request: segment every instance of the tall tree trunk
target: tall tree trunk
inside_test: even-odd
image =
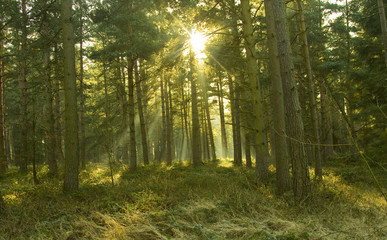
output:
[[[21,49],[20,72],[19,84],[20,94],[20,107],[21,113],[20,111],[21,119],[20,118],[21,126],[21,141],[22,145],[21,152],[21,156],[19,165],[20,167],[20,172],[25,173],[27,172],[28,158],[29,154],[28,153],[28,121],[27,84],[27,55],[26,51],[27,39],[27,19],[26,4],[26,0],[21,0],[22,8],[22,25],[21,29],[22,33],[21,40]]]
[[[118,61],[117,72],[117,86],[118,94],[120,99],[121,121],[121,127],[120,131],[121,137],[120,137],[122,142],[120,147],[121,153],[121,157],[124,164],[128,164],[129,162],[129,148],[127,132],[128,132],[128,108],[126,87],[126,83],[124,67],[121,68],[121,59],[119,58],[116,60]]]
[[[320,112],[321,120],[320,125],[321,129],[320,136],[321,143],[325,145],[323,147],[321,152],[323,160],[327,159],[332,156],[333,156],[334,152],[333,143],[333,132],[332,113],[331,104],[329,100],[330,98],[327,89],[325,81],[326,75],[324,71],[320,71],[317,79],[320,95]],[[323,31],[322,27],[324,23],[323,14],[323,9],[321,4],[321,0],[319,0],[318,3],[319,21],[318,27],[322,33]],[[318,50],[320,53],[319,58],[323,58],[322,54],[325,47],[323,43],[318,45]]]
[[[166,144],[167,138],[167,129],[166,110],[165,91],[165,75],[164,68],[161,73],[160,91],[161,95],[161,99],[162,119],[162,125],[161,134],[160,153],[160,157],[161,157],[160,161],[164,161],[166,157],[166,153],[167,143]]]
[[[146,126],[143,109],[143,99],[142,92],[141,88],[142,82],[145,79],[140,78],[139,70],[140,69],[136,61],[135,67],[136,85],[137,103],[139,116],[140,120],[141,136],[142,143],[143,157],[143,161],[145,165],[149,165],[149,157],[148,144],[146,130]]]
[[[135,58],[134,60],[133,57],[128,55],[127,57],[128,65],[128,99],[129,109],[128,107],[129,115],[129,121],[130,143],[130,165],[129,167],[131,171],[135,171],[137,167],[137,153],[136,146],[135,123],[135,117],[134,94],[134,88],[133,71]],[[132,11],[132,0],[127,0],[127,9],[129,13]],[[133,33],[132,24],[129,20],[128,22],[128,34],[130,35]],[[130,41],[129,44],[133,44]]]
[[[56,126],[55,131],[56,149],[57,147],[56,154],[59,162],[63,164],[64,160],[63,150],[62,145],[62,124],[61,103],[61,95],[60,97],[61,83],[60,71],[59,67],[60,63],[58,50],[58,46],[56,44],[55,49],[55,91],[55,116]]]
[[[4,109],[4,82],[3,75],[4,69],[2,57],[0,57],[0,174],[4,174],[6,172],[8,164],[7,163],[7,157],[5,145],[6,139],[5,134],[5,130]],[[2,37],[2,32],[0,29],[0,52],[1,54],[3,48]],[[2,201],[1,196],[0,197],[0,201]]]
[[[326,159],[332,156],[334,152],[333,147],[333,126],[331,112],[331,108],[329,100],[329,96],[325,85],[323,77],[320,77],[318,80],[320,96],[320,103],[321,109],[320,107],[321,121],[321,141],[325,146],[323,147],[322,154],[323,154],[322,159]]]
[[[105,104],[104,108],[105,112],[105,127],[106,137],[105,141],[106,141],[105,145],[107,154],[108,156],[108,160],[110,172],[111,182],[113,186],[114,184],[113,171],[113,161],[112,140],[112,131],[110,113],[110,105],[108,91],[107,76],[106,71],[107,71],[105,62],[104,64],[103,62],[103,76],[104,86]]]
[[[137,167],[137,154],[136,145],[135,124],[135,116],[134,95],[134,83],[133,76],[134,60],[130,57],[128,56],[128,96],[129,110],[128,108],[129,114],[129,122],[130,144],[130,160],[129,167],[131,171],[135,171]]]
[[[49,169],[49,175],[56,176],[58,170],[56,153],[57,147],[56,149],[55,127],[55,121],[53,101],[54,101],[54,92],[53,81],[51,75],[50,45],[47,41],[49,38],[49,31],[46,18],[43,16],[41,36],[42,42],[43,64],[43,68],[42,77],[45,81],[46,89],[45,95],[46,101],[46,114],[47,130],[46,134],[47,150],[47,157]],[[39,3],[43,10],[46,1],[40,0]],[[34,138],[36,133],[35,130],[35,125],[33,128],[34,132],[33,134]],[[36,120],[34,116],[33,120],[34,126]],[[35,104],[33,107],[34,108],[33,115],[35,114]],[[33,97],[35,103],[35,93]],[[33,143],[35,144],[35,138]],[[35,157],[34,153],[32,157]]]
[[[152,151],[150,151],[151,148],[148,127],[150,124],[148,110],[148,96],[149,88],[148,84],[146,80],[147,79],[147,75],[146,68],[144,64],[144,61],[140,60],[140,79],[143,79],[141,86],[142,93],[142,97],[143,115],[145,120],[144,123],[147,143],[148,149],[148,159],[153,159],[153,156]]]
[[[32,90],[32,111],[31,115],[32,121],[32,149],[31,158],[33,169],[32,168],[33,173],[33,177],[34,183],[36,186],[39,182],[37,177],[36,160],[36,113],[36,101],[35,88],[33,87]],[[50,172],[52,174],[53,169],[52,163],[52,159],[48,159],[49,161],[49,174]],[[50,147],[51,143],[48,143],[49,147]],[[36,85],[32,82],[33,84],[31,85],[34,86]]]
[[[384,50],[385,60],[386,68],[387,66],[387,27],[385,11],[384,4],[383,0],[377,0],[379,12],[381,26],[383,42],[384,46]]]
[[[228,157],[227,137],[226,131],[225,116],[224,110],[223,93],[222,77],[221,76],[219,72],[219,81],[217,82],[218,98],[219,107],[220,123],[221,131],[222,151],[222,157]]]
[[[257,60],[255,54],[255,42],[253,36],[253,31],[250,12],[250,7],[249,0],[241,0],[242,13],[243,29],[243,34],[245,41],[245,46],[247,61],[247,71],[249,79],[249,84],[251,92],[250,94],[253,102],[253,129],[255,138],[253,144],[256,145],[256,174],[259,180],[263,181],[268,178],[268,160],[265,153],[267,147],[265,141],[266,136],[263,116],[263,112],[262,99],[260,85],[258,79],[258,71]]]
[[[175,157],[175,148],[174,139],[173,118],[173,106],[172,102],[173,102],[171,90],[171,83],[168,79],[167,83],[168,85],[168,91],[167,93],[169,97],[168,96],[169,102],[169,123],[168,121],[169,126],[170,136],[169,134],[171,145],[171,153],[172,161]]]
[[[208,99],[207,90],[204,91],[205,96],[204,101],[205,99],[205,106],[207,123],[209,138],[210,143],[211,147],[211,156],[214,161],[217,159],[216,154],[216,149],[215,145],[214,136],[212,128],[211,118],[210,111],[210,107],[208,103]]]
[[[202,153],[202,159],[207,160],[209,160],[210,156],[209,144],[208,137],[208,131],[206,119],[205,110],[203,106],[203,102],[201,102],[201,107],[200,105],[201,112],[200,114],[202,130],[201,133]]]
[[[300,106],[299,101],[297,88],[295,80],[293,63],[291,57],[291,53],[290,42],[287,30],[286,23],[285,5],[283,0],[271,0],[272,4],[271,9],[273,13],[279,58],[281,75],[286,109],[286,128],[288,135],[290,138],[290,156],[292,161],[293,183],[293,190],[296,203],[299,203],[305,199],[310,192],[310,181],[307,160],[304,145],[304,132]]]
[[[317,111],[317,105],[315,97],[315,86],[312,69],[308,42],[307,37],[305,20],[303,8],[303,4],[300,0],[296,0],[299,13],[300,21],[300,27],[302,43],[303,53],[305,63],[306,73],[308,81],[309,89],[309,100],[310,102],[312,123],[314,146],[315,150],[314,154],[315,162],[315,175],[318,179],[322,179],[322,164],[321,149],[320,145],[321,143],[320,138],[318,118]]]
[[[183,78],[182,89],[181,87],[182,95],[183,109],[184,127],[183,132],[184,130],[186,138],[187,154],[188,152],[187,157],[190,158],[192,157],[192,140],[190,132],[191,132],[189,127],[188,118],[189,113],[187,100],[185,99],[184,80]]]
[[[197,78],[195,77],[194,70],[194,57],[191,49],[189,55],[190,61],[189,59],[190,65],[190,70],[189,77],[191,82],[192,114],[192,148],[193,166],[195,167],[199,167],[202,163],[201,154],[202,156],[200,137],[200,130],[199,113],[198,109],[197,86]]]
[[[84,82],[84,74],[83,53],[83,19],[82,21],[83,13],[82,7],[81,5],[80,28],[80,38],[79,61],[80,69],[79,73],[80,91],[80,110],[79,108],[80,116],[80,135],[79,139],[80,143],[80,159],[81,169],[85,169],[86,167],[86,148],[85,127],[85,103]]]
[[[164,129],[165,127],[166,152],[165,156],[167,165],[171,165],[172,163],[172,137],[170,119],[171,117],[170,112],[169,95],[168,91],[169,93],[168,87],[169,89],[168,79],[164,79],[163,83],[164,85],[164,91],[165,111],[165,124]]]
[[[49,175],[56,176],[58,168],[57,165],[56,153],[57,147],[56,149],[55,128],[55,120],[53,104],[53,89],[51,76],[50,63],[50,49],[47,47],[45,47],[44,52],[44,76],[46,83],[46,93],[47,115],[47,125],[48,123],[47,132],[47,143],[48,157]],[[48,36],[44,35],[41,37],[45,38]],[[35,110],[34,113],[35,115]]]
[[[240,123],[240,112],[238,96],[239,96],[237,88],[237,84],[233,82],[233,79],[230,75],[229,80],[230,98],[231,106],[232,124],[233,134],[233,138],[234,160],[234,165],[237,166],[241,166],[242,164],[241,144]],[[236,78],[234,78],[235,82],[236,82]]]
[[[74,35],[72,17],[72,0],[62,0],[61,5],[61,11],[63,34],[64,68],[64,80],[65,102],[65,160],[64,183],[64,187],[63,189],[65,193],[77,190],[79,183],[78,179],[79,165],[79,153],[78,130],[77,102],[76,87],[75,55],[74,42]]]

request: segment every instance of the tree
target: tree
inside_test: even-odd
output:
[[[201,157],[202,153],[201,151],[200,130],[199,113],[198,108],[197,85],[197,74],[195,71],[194,62],[194,58],[192,50],[190,49],[189,55],[190,71],[190,76],[189,76],[191,83],[191,94],[192,108],[191,106],[192,114],[192,148],[193,166],[196,167],[200,167],[202,163]]]
[[[63,33],[64,68],[64,80],[65,102],[65,161],[64,182],[63,191],[66,193],[74,191],[78,189],[79,181],[78,182],[79,153],[78,130],[78,119],[77,106],[76,85],[75,59],[74,36],[72,14],[72,0],[63,0],[61,3],[61,13]]]
[[[309,90],[309,98],[310,104],[312,125],[313,137],[313,142],[315,145],[315,152],[314,156],[315,160],[315,174],[317,178],[322,179],[322,162],[321,151],[320,142],[321,144],[320,138],[318,118],[317,111],[317,105],[315,97],[315,87],[313,75],[310,55],[309,50],[308,38],[307,37],[305,19],[303,7],[303,3],[299,0],[296,1],[298,9],[300,29],[300,33],[302,41],[302,47],[304,60],[305,64],[306,74]]]
[[[387,66],[387,25],[385,11],[384,4],[383,0],[377,0],[378,7],[379,11],[380,21],[382,33],[382,37],[384,46],[384,53],[386,68]]]
[[[280,72],[280,65],[278,53],[278,49],[276,43],[277,41],[275,33],[275,24],[272,12],[272,7],[271,0],[265,0],[265,8],[268,39],[270,68],[270,73],[272,85],[272,110],[273,112],[274,144],[276,167],[276,177],[277,181],[276,183],[278,191],[281,194],[291,189],[291,183],[288,158],[289,158],[288,147],[286,140],[285,119],[284,98],[281,75]]]
[[[142,79],[140,75],[139,70],[142,66],[138,66],[141,65],[136,60],[135,66],[135,70],[136,88],[137,102],[138,110],[140,121],[141,135],[141,139],[143,154],[143,161],[145,165],[149,165],[149,159],[148,142],[147,138],[145,120],[143,106],[143,94],[141,86],[144,83],[142,82],[146,79]]]
[[[4,111],[4,97],[3,93],[4,93],[3,89],[4,89],[3,69],[3,65],[2,56],[0,56],[0,174],[4,174],[6,172],[7,168],[7,159],[5,145],[5,130]],[[0,54],[2,54],[3,46],[2,36],[2,32],[0,29]],[[2,201],[1,196],[0,194],[0,201]]]
[[[298,92],[295,80],[293,63],[291,57],[291,53],[290,42],[286,25],[285,4],[283,0],[272,0],[272,8],[275,25],[275,31],[277,39],[277,46],[278,50],[282,83],[284,94],[286,118],[286,130],[287,134],[290,138],[289,142],[290,150],[290,156],[292,161],[293,183],[293,190],[296,203],[299,203],[304,200],[310,192],[310,182],[308,166],[304,145],[304,136],[303,121],[301,115],[301,108],[299,103]]]
[[[263,110],[261,92],[260,83],[257,84],[258,80],[258,71],[257,60],[255,56],[255,42],[253,39],[253,30],[251,21],[250,8],[249,0],[242,0],[241,3],[242,10],[243,30],[243,35],[245,39],[245,45],[247,61],[247,71],[249,79],[250,93],[252,98],[253,110],[254,133],[255,139],[254,139],[256,147],[256,171],[259,179],[263,181],[267,179],[268,175],[268,165],[265,152],[265,148],[267,148],[265,141],[266,136],[264,130],[265,129],[263,115]]]
[[[20,91],[20,113],[21,117],[20,121],[21,127],[21,137],[22,147],[20,163],[20,172],[25,173],[27,172],[28,160],[28,145],[29,147],[28,140],[28,116],[27,81],[27,21],[26,0],[21,0],[22,14],[21,40],[20,65],[19,87]]]

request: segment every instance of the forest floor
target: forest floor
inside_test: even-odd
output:
[[[308,200],[298,206],[294,205],[291,193],[278,197],[275,193],[275,176],[272,168],[269,182],[265,185],[257,185],[254,180],[254,169],[234,168],[229,160],[224,160],[216,164],[212,163],[197,169],[181,164],[176,164],[170,167],[159,165],[140,167],[136,173],[129,173],[125,167],[117,167],[114,172],[114,185],[112,187],[110,173],[106,164],[92,164],[80,174],[80,191],[69,195],[62,194],[62,181],[47,177],[47,168],[43,167],[38,174],[41,184],[34,186],[31,174],[24,176],[20,175],[16,169],[11,169],[0,181],[1,190],[7,206],[6,210],[0,217],[0,239],[198,239],[387,239],[387,204],[376,188],[371,177],[363,165],[343,162],[332,167],[325,167],[323,182],[313,181],[313,190]],[[387,186],[386,170],[374,169],[383,186]]]

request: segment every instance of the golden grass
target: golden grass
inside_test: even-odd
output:
[[[229,239],[385,239],[387,235],[387,205],[373,187],[369,185],[362,187],[356,184],[349,184],[332,171],[325,171],[323,181],[313,183],[313,191],[308,203],[301,206],[294,205],[290,193],[278,198],[275,194],[273,172],[268,185],[255,184],[253,170],[229,167],[230,161],[223,161],[217,166],[211,165],[196,169],[183,163],[168,167],[163,165],[157,166],[142,167],[135,173],[130,173],[124,168],[115,170],[115,186],[111,185],[109,172],[106,166],[102,164],[94,165],[80,174],[81,180],[80,191],[70,195],[64,195],[61,190],[61,181],[47,178],[43,172],[39,172],[42,184],[36,186],[32,185],[31,176],[21,176],[11,171],[0,183],[7,207],[6,212],[0,216],[0,239]]]

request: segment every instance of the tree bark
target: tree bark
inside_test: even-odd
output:
[[[122,142],[120,147],[121,153],[121,158],[124,164],[128,164],[129,162],[129,148],[127,132],[128,132],[128,111],[127,94],[125,86],[126,86],[126,83],[124,67],[121,67],[121,60],[119,57],[117,60],[118,64],[116,73],[117,75],[117,89],[120,101],[121,126],[120,127],[120,138]]]
[[[242,164],[241,147],[240,124],[239,119],[240,121],[239,112],[239,101],[237,101],[238,96],[236,92],[236,88],[233,82],[233,79],[230,75],[229,80],[230,99],[231,105],[232,126],[233,136],[233,141],[234,159],[233,164],[236,166],[241,166]]]
[[[195,74],[196,76],[194,69],[194,57],[191,49],[189,54],[190,60],[190,72],[189,77],[191,81],[192,114],[192,150],[193,166],[195,167],[199,167],[202,163],[201,154],[202,156],[200,137],[200,129],[199,114],[198,110],[197,87],[197,80]]]
[[[131,171],[135,171],[137,167],[137,152],[136,147],[135,124],[135,117],[134,94],[134,84],[133,75],[134,61],[133,57],[128,55],[127,57],[128,65],[128,101],[129,121],[130,143],[130,162],[129,167]],[[127,0],[127,9],[129,13],[132,11],[132,0]],[[132,24],[129,20],[128,22],[128,34],[130,35],[133,33]],[[129,40],[129,45],[132,44]]]
[[[85,103],[84,82],[84,74],[83,53],[83,19],[82,21],[83,13],[82,7],[81,5],[80,28],[80,36],[79,63],[80,69],[79,73],[80,91],[80,110],[79,108],[80,116],[80,139],[79,137],[80,145],[80,157],[81,169],[86,169],[86,147],[85,126]]]
[[[291,189],[291,184],[289,169],[289,160],[288,146],[286,142],[285,121],[284,94],[283,94],[281,73],[278,52],[278,48],[276,44],[277,40],[275,33],[274,18],[272,10],[271,0],[265,0],[265,8],[268,38],[270,63],[270,75],[273,91],[272,98],[273,110],[274,146],[276,167],[277,189],[280,195]]]
[[[219,107],[220,123],[221,131],[222,151],[222,157],[228,157],[227,137],[225,120],[224,107],[223,95],[223,91],[222,78],[220,74],[219,77],[219,81],[217,82],[218,98]]]
[[[266,136],[263,115],[263,111],[261,91],[259,82],[258,77],[258,72],[257,59],[255,55],[255,42],[253,36],[253,31],[251,18],[250,11],[250,7],[249,0],[241,0],[242,13],[243,29],[243,36],[245,40],[245,46],[247,62],[247,71],[249,79],[250,94],[252,98],[253,104],[253,129],[255,138],[253,144],[256,145],[256,174],[259,180],[263,181],[268,178],[268,160],[265,153],[267,147],[265,141]]]
[[[47,124],[48,124],[46,136],[47,136],[48,163],[49,169],[49,174],[52,176],[56,176],[58,170],[56,157],[56,153],[57,147],[56,149],[55,128],[55,120],[53,104],[53,89],[51,76],[50,69],[50,50],[47,46],[44,50],[44,76],[46,83],[46,93],[47,115]],[[47,39],[45,35],[41,36]],[[34,113],[35,115],[35,110]]]
[[[299,101],[297,88],[295,80],[293,63],[291,57],[291,53],[290,42],[286,25],[285,5],[283,0],[272,0],[271,9],[273,13],[279,58],[282,83],[284,94],[286,116],[286,129],[289,137],[290,151],[290,156],[292,161],[293,183],[293,189],[295,202],[299,203],[306,199],[310,191],[310,181],[307,160],[304,145],[304,132],[300,106]]]
[[[142,143],[143,157],[143,161],[145,165],[149,165],[149,155],[147,137],[146,130],[146,126],[143,109],[143,99],[141,87],[143,79],[140,78],[139,69],[138,70],[139,66],[136,62],[135,67],[136,85],[137,103],[139,116],[140,120],[141,136]]]
[[[107,71],[105,62],[104,64],[103,62],[103,76],[105,104],[104,108],[105,112],[105,127],[106,137],[105,141],[106,153],[107,153],[110,172],[111,182],[113,186],[114,184],[113,171],[113,161],[112,140],[112,131],[110,113],[110,105],[108,91],[107,76],[106,71]]]
[[[75,57],[74,40],[74,34],[72,18],[72,0],[62,0],[61,5],[61,11],[63,34],[64,64],[64,80],[65,102],[65,160],[64,183],[63,191],[66,193],[74,191],[78,189],[79,181],[78,182],[79,153],[78,130],[77,102],[76,85]]]
[[[6,141],[5,132],[4,108],[4,86],[3,71],[4,73],[3,60],[1,56],[0,58],[0,174],[4,174],[6,172],[8,164],[7,163],[7,157],[5,145]],[[3,45],[2,40],[2,32],[0,29],[0,52],[2,52]],[[1,196],[0,197],[0,201],[2,201]]]
[[[129,167],[131,171],[135,171],[137,167],[137,153],[136,146],[135,125],[135,116],[134,95],[134,87],[133,74],[134,60],[129,57],[128,55],[128,100],[129,108],[128,106],[129,116],[129,121],[130,153],[130,160]]]
[[[56,149],[57,147],[56,154],[59,162],[63,164],[64,160],[63,150],[62,143],[63,139],[62,134],[62,120],[63,120],[61,112],[61,98],[60,93],[61,89],[60,68],[59,70],[60,63],[58,49],[57,44],[55,47],[55,91],[55,109],[54,113],[56,124],[55,131]]]
[[[28,160],[28,121],[27,84],[27,55],[26,51],[27,39],[27,19],[26,4],[26,0],[21,0],[22,8],[22,25],[21,29],[22,33],[21,40],[21,49],[20,72],[19,82],[20,96],[20,110],[21,120],[20,118],[21,126],[21,141],[22,145],[21,150],[21,154],[19,166],[20,168],[20,172],[25,173],[27,172]]]
[[[204,91],[205,95],[205,105],[207,123],[209,138],[210,143],[211,147],[211,156],[214,161],[217,159],[216,154],[216,150],[214,138],[214,134],[213,133],[211,120],[210,109],[208,101],[208,97],[207,90]]]
[[[384,4],[383,0],[377,0],[379,13],[381,26],[383,43],[384,47],[385,63],[387,68],[387,28],[386,17],[385,13]]]
[[[165,124],[164,129],[165,127],[166,147],[166,152],[165,156],[167,165],[171,165],[172,163],[172,139],[171,120],[171,116],[169,96],[169,92],[168,87],[169,89],[168,79],[164,79],[163,83],[164,85],[165,114]]]
[[[321,148],[320,146],[321,142],[320,138],[318,118],[317,111],[317,105],[315,97],[315,86],[312,69],[310,56],[308,40],[307,41],[306,27],[304,13],[303,8],[303,4],[300,0],[296,0],[297,5],[299,13],[300,21],[300,27],[302,43],[303,53],[305,65],[309,88],[309,97],[311,112],[314,146],[315,152],[314,150],[315,166],[315,175],[318,179],[322,179],[322,165]]]

